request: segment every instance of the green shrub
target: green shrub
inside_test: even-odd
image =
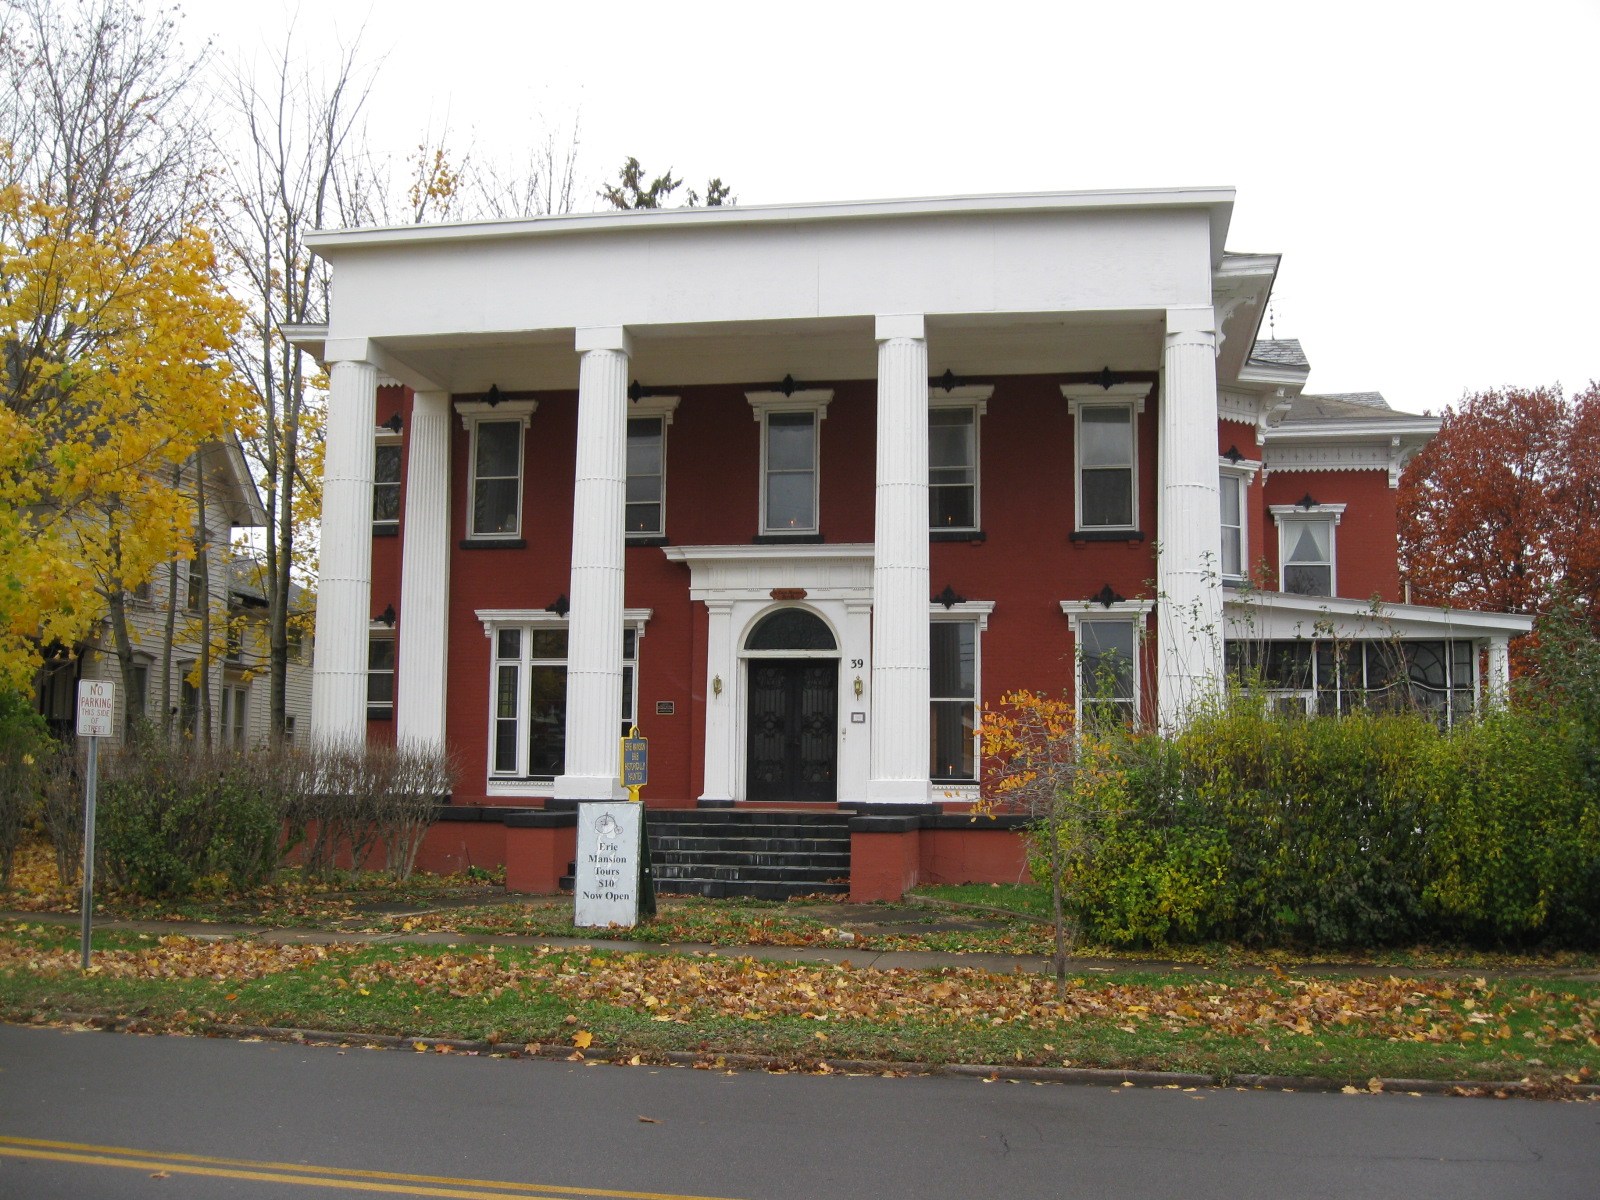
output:
[[[175,897],[191,893],[202,880],[219,876],[234,888],[252,887],[270,878],[278,863],[284,818],[292,795],[271,755],[257,755],[148,741],[105,756],[98,797],[96,869],[110,886],[146,897]]]
[[[1443,765],[1429,838],[1430,880],[1425,895],[1430,908],[1443,921],[1477,940],[1520,942],[1550,937],[1593,945],[1600,928],[1600,802],[1586,780],[1577,724],[1547,710],[1501,713],[1461,729],[1440,748]]]

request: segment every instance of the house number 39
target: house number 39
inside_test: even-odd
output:
[[[851,665],[852,669],[858,669],[864,667],[864,660],[860,658],[855,658],[851,660]]]

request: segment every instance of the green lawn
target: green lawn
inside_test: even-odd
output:
[[[799,1068],[825,1058],[1183,1070],[1222,1075],[1256,1072],[1315,1076],[1363,1083],[1372,1076],[1491,1080],[1589,1078],[1600,1069],[1600,984],[1541,980],[1297,979],[1290,975],[1241,971],[1108,973],[1074,978],[1063,1001],[1045,977],[955,967],[914,972],[777,964],[734,958],[576,950],[410,946],[274,946],[249,939],[212,942],[117,933],[96,935],[96,969],[80,973],[72,930],[15,924],[0,931],[0,1017],[13,1021],[70,1019],[73,1014],[139,1015],[151,1028],[200,1031],[217,1024],[271,1025],[348,1032],[487,1039],[518,1049],[529,1043],[583,1047],[590,1056],[623,1057],[681,1050],[774,1055]]]

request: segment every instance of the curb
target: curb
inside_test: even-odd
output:
[[[650,1051],[645,1061],[712,1069],[779,1069],[815,1073],[933,1076],[1088,1086],[1132,1086],[1162,1089],[1195,1088],[1341,1093],[1352,1087],[1362,1094],[1400,1094],[1474,1097],[1600,1100],[1600,1083],[1470,1080],[1451,1081],[1390,1078],[1362,1080],[1244,1073],[1226,1075],[1130,1069],[1012,1066],[992,1064],[898,1062],[885,1060],[820,1059],[812,1060],[709,1051]],[[569,1045],[507,1043],[443,1037],[312,1030],[298,1028],[209,1023],[199,1027],[204,1034],[228,1037],[251,1037],[301,1044],[361,1045],[603,1063],[615,1061],[599,1055],[633,1054],[625,1047],[590,1046],[588,1055]],[[143,1018],[63,1013],[61,1019],[114,1032],[154,1032],[156,1028]]]

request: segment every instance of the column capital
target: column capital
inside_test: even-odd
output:
[[[875,317],[875,340],[879,342],[897,338],[925,339],[925,323],[923,314],[880,314]]]
[[[632,357],[632,339],[625,327],[619,326],[604,326],[602,327],[583,327],[575,329],[575,349],[580,353],[586,353],[590,351],[609,351],[618,352]]]

